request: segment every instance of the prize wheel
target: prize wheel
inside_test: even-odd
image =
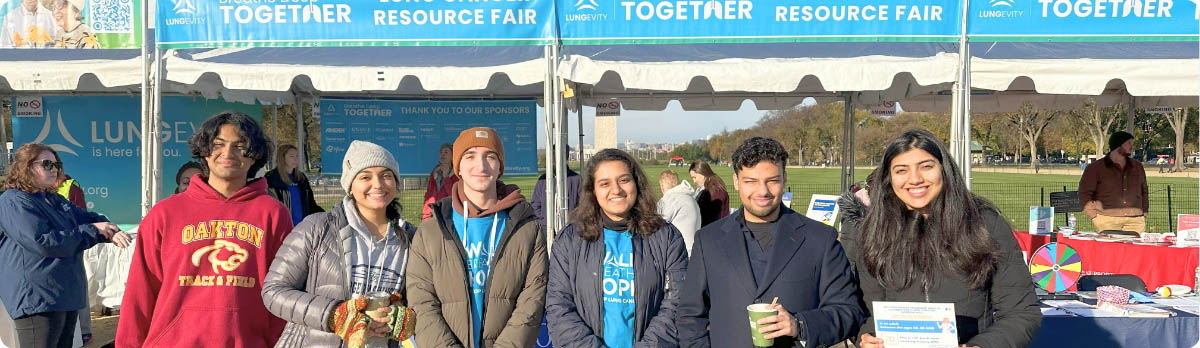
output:
[[[1074,248],[1062,243],[1047,243],[1035,251],[1029,263],[1029,270],[1035,283],[1042,289],[1051,293],[1061,292],[1065,291],[1076,283],[1081,275],[1082,258]]]

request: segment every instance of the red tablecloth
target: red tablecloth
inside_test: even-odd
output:
[[[1148,290],[1152,291],[1161,285],[1178,284],[1195,287],[1195,271],[1200,261],[1200,255],[1195,247],[1181,248],[1114,242],[1100,242],[1092,240],[1077,240],[1060,236],[1057,242],[1069,245],[1079,253],[1082,259],[1083,275],[1100,274],[1135,274],[1146,283]],[[1014,236],[1026,256],[1027,265],[1030,254],[1039,247],[1049,242],[1049,236],[1031,235],[1024,231],[1015,231]],[[1069,290],[1077,290],[1074,285]]]

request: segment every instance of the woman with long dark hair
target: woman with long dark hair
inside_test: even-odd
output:
[[[729,196],[725,184],[721,178],[713,171],[708,163],[704,161],[696,161],[691,164],[689,168],[689,173],[695,183],[697,188],[696,199],[701,211],[701,227],[705,226],[722,218],[729,215]]]
[[[30,143],[22,146],[15,152],[14,160],[3,186],[5,190],[0,196],[0,280],[0,299],[14,323],[16,338],[20,347],[71,347],[78,311],[88,306],[82,253],[96,244],[110,241],[124,249],[131,241],[130,237],[101,215],[87,211],[73,204],[53,190],[63,163],[54,150],[44,144]]]
[[[657,212],[655,197],[651,195],[650,182],[636,161],[622,150],[607,149],[599,152],[588,163],[579,204],[571,214],[572,222],[557,235],[552,251],[547,288],[546,312],[549,332],[552,342],[559,347],[674,347],[678,344],[675,323],[675,310],[688,260],[682,235],[676,228],[662,219]]]
[[[924,130],[909,130],[891,141],[885,150],[882,162],[870,184],[870,205],[860,228],[858,242],[861,255],[857,265],[866,308],[871,315],[860,329],[860,346],[864,348],[883,347],[884,341],[876,336],[872,308],[873,301],[954,303],[958,341],[968,346],[985,347],[1024,347],[1032,341],[1042,321],[1033,286],[1011,228],[993,205],[968,190],[957,166],[943,144],[932,134]]]
[[[298,225],[306,216],[324,211],[315,200],[314,194],[308,178],[298,166],[298,148],[287,143],[279,146],[276,152],[276,167],[265,174],[268,186],[268,194],[280,201],[291,213],[291,217],[294,225]]]

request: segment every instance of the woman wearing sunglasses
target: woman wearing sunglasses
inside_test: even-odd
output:
[[[18,342],[20,347],[71,347],[78,311],[86,306],[86,280],[84,274],[82,252],[101,242],[112,242],[123,248],[129,245],[131,238],[101,215],[87,212],[56,193],[54,189],[62,164],[56,152],[46,145],[30,143],[22,146],[16,151],[13,164],[4,183],[4,191],[0,196],[0,280],[0,299],[13,319]]]

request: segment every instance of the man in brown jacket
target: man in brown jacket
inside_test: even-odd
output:
[[[454,185],[451,195],[431,204],[432,217],[422,222],[415,235],[406,272],[408,276],[406,288],[409,304],[417,314],[416,344],[420,347],[490,348],[495,347],[527,348],[535,345],[544,311],[548,259],[544,234],[530,206],[515,185],[505,185],[497,180],[503,173],[504,151],[497,133],[492,128],[478,127],[464,130],[454,143],[452,160],[455,174],[462,179]]]
[[[1078,191],[1079,199],[1084,205],[1084,211],[1092,221],[1098,231],[1113,230],[1131,231],[1141,233],[1145,231],[1145,214],[1148,210],[1148,188],[1144,167],[1138,162],[1130,157],[1133,145],[1133,134],[1121,131],[1113,134],[1109,140],[1110,152],[1103,158],[1089,165],[1085,170],[1080,181]]]

